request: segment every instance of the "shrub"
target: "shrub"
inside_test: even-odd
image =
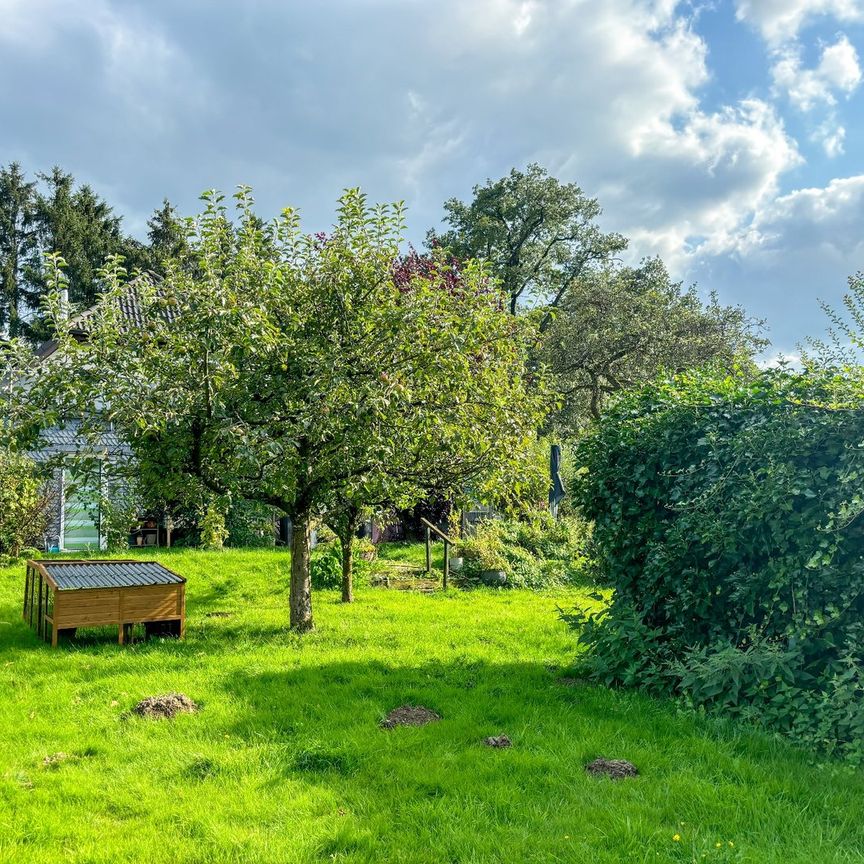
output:
[[[465,559],[460,579],[469,583],[482,581],[484,571],[504,571],[507,585],[511,587],[544,588],[585,581],[589,566],[588,549],[591,535],[590,526],[576,516],[556,521],[544,510],[522,519],[496,519],[486,521],[478,525],[473,536],[459,544],[459,553]]]
[[[341,546],[338,540],[331,540],[323,543],[319,542],[312,551],[310,566],[313,588],[324,589],[336,589],[342,586],[342,559]],[[353,577],[355,586],[368,583],[371,568],[370,557],[374,557],[371,551],[376,548],[369,540],[356,539],[353,544]]]
[[[205,507],[199,522],[200,540],[201,549],[216,551],[221,550],[228,535],[224,504],[217,500],[211,500]]]
[[[129,548],[129,540],[132,529],[144,508],[142,496],[132,483],[128,483],[111,486],[100,498],[99,510],[102,530],[108,551],[121,551]]]
[[[274,510],[271,506],[257,502],[240,499],[232,502],[226,517],[227,545],[234,548],[271,548],[275,546]]]
[[[615,590],[608,610],[587,618],[576,613],[564,617],[580,630],[579,641],[588,648],[587,669],[598,681],[682,694],[695,704],[754,719],[789,735],[861,758],[864,754],[864,664],[864,517],[864,423],[860,383],[849,376],[813,371],[802,373],[774,369],[751,377],[680,376],[669,383],[653,385],[618,402],[578,447],[584,474],[575,491],[576,502],[594,521],[599,574]]]
[[[34,462],[24,455],[0,448],[0,555],[17,558],[25,546],[43,547],[52,497]]]

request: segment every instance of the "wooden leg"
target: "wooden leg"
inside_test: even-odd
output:
[[[118,628],[118,645],[125,645],[125,624],[121,623]]]
[[[52,648],[56,648],[58,643],[58,628],[55,622],[52,626],[51,642]]]

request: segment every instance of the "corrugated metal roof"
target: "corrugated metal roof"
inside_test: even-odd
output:
[[[68,562],[51,560],[35,562],[41,564],[61,590],[90,589],[146,586],[184,583],[184,579],[156,562],[94,561],[82,561]]]

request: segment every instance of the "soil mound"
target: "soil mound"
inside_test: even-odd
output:
[[[186,695],[178,693],[170,693],[163,695],[149,697],[141,701],[133,708],[133,712],[141,717],[160,718],[172,718],[181,713],[196,713],[200,707]]]
[[[607,776],[614,780],[622,779],[637,776],[639,772],[637,768],[631,763],[625,760],[610,760],[602,758],[598,758],[586,766],[585,770],[590,774],[596,776]]]
[[[440,716],[430,709],[420,706],[404,705],[392,710],[380,724],[383,729],[390,729],[400,726],[422,726],[441,720]]]

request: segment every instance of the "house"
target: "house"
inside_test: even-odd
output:
[[[126,462],[132,458],[132,450],[108,424],[97,441],[87,440],[82,433],[80,421],[71,417],[61,425],[43,430],[37,445],[30,455],[38,463],[55,466],[50,486],[51,506],[44,546],[47,551],[67,551],[105,549],[106,540],[100,504],[110,482],[110,466]],[[129,326],[140,326],[143,320],[133,279],[119,306]],[[90,309],[70,319],[68,325],[71,333],[79,340],[87,337],[87,322],[96,310]],[[157,526],[153,531],[142,527],[138,533],[144,545],[158,545],[166,533]],[[39,346],[36,353],[41,363],[50,363],[58,347],[56,341],[48,341]],[[75,460],[70,458],[89,456],[98,467],[97,472],[76,472],[72,466]]]

